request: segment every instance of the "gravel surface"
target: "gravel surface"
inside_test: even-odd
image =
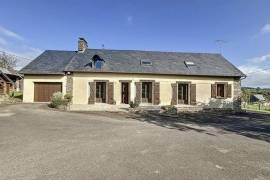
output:
[[[101,179],[145,179],[149,180],[182,179],[197,179],[201,180],[208,179],[241,179],[245,180],[252,179],[270,179],[270,151],[269,126],[270,116],[257,114],[233,115],[196,115],[188,116],[184,115],[173,119],[150,114],[106,113],[86,113],[64,112],[48,109],[45,105],[35,104],[20,104],[16,105],[0,106],[0,180],[11,179]]]

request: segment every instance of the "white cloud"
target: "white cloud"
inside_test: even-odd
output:
[[[8,29],[1,26],[0,27],[0,51],[4,52],[18,56],[18,61],[16,69],[19,69],[23,67],[40,54],[42,53],[42,50],[39,49],[31,46],[31,45],[28,44],[26,39],[17,33],[9,30]]]
[[[4,36],[5,36],[19,40],[24,40],[24,38],[18,34],[1,26],[0,27],[0,34]]]
[[[7,42],[4,38],[0,37],[0,44],[2,45],[6,45],[7,43]]]
[[[42,53],[42,50],[35,48],[30,47],[28,46],[20,47],[15,51],[1,47],[1,44],[0,47],[0,52],[4,52],[9,54],[17,56],[17,63],[15,69],[21,70],[20,69],[22,68],[30,62],[35,58]]]
[[[130,25],[134,24],[133,23],[133,16],[128,16],[127,19],[127,23]]]
[[[249,59],[249,62],[254,63],[262,63],[266,61],[269,61],[270,63],[270,54],[266,54],[268,55],[259,56],[261,57],[256,57]]]
[[[261,26],[260,32],[259,30],[255,35],[251,36],[251,39],[255,39],[264,35],[270,33],[270,23],[265,24],[262,28]]]
[[[270,80],[269,82],[270,74],[270,54],[267,54],[265,55],[252,58],[251,58],[246,61],[247,63],[240,66],[238,68],[244,72],[247,76],[247,78],[243,80],[243,86],[258,87],[270,87]]]
[[[239,66],[239,69],[243,71],[247,76],[247,78],[242,81],[242,86],[253,87],[262,87],[268,88],[270,87],[270,83],[269,79],[270,75],[270,69],[260,67],[256,66],[248,65],[242,65],[244,66]]]
[[[266,24],[262,27],[261,32],[261,34],[265,34],[270,33],[270,24]]]

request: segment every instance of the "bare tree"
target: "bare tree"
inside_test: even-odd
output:
[[[17,58],[15,56],[9,55],[3,52],[4,53],[0,53],[0,67],[8,69],[14,69],[16,66],[17,62]]]

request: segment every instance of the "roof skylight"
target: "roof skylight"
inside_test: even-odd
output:
[[[185,61],[186,66],[195,66],[195,63],[191,61]]]
[[[141,60],[141,65],[147,66],[151,66],[152,65],[152,61],[145,59],[143,60]]]

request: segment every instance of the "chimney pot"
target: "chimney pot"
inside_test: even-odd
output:
[[[82,53],[88,48],[88,44],[86,40],[84,38],[80,37],[79,36],[78,45],[78,52]]]

